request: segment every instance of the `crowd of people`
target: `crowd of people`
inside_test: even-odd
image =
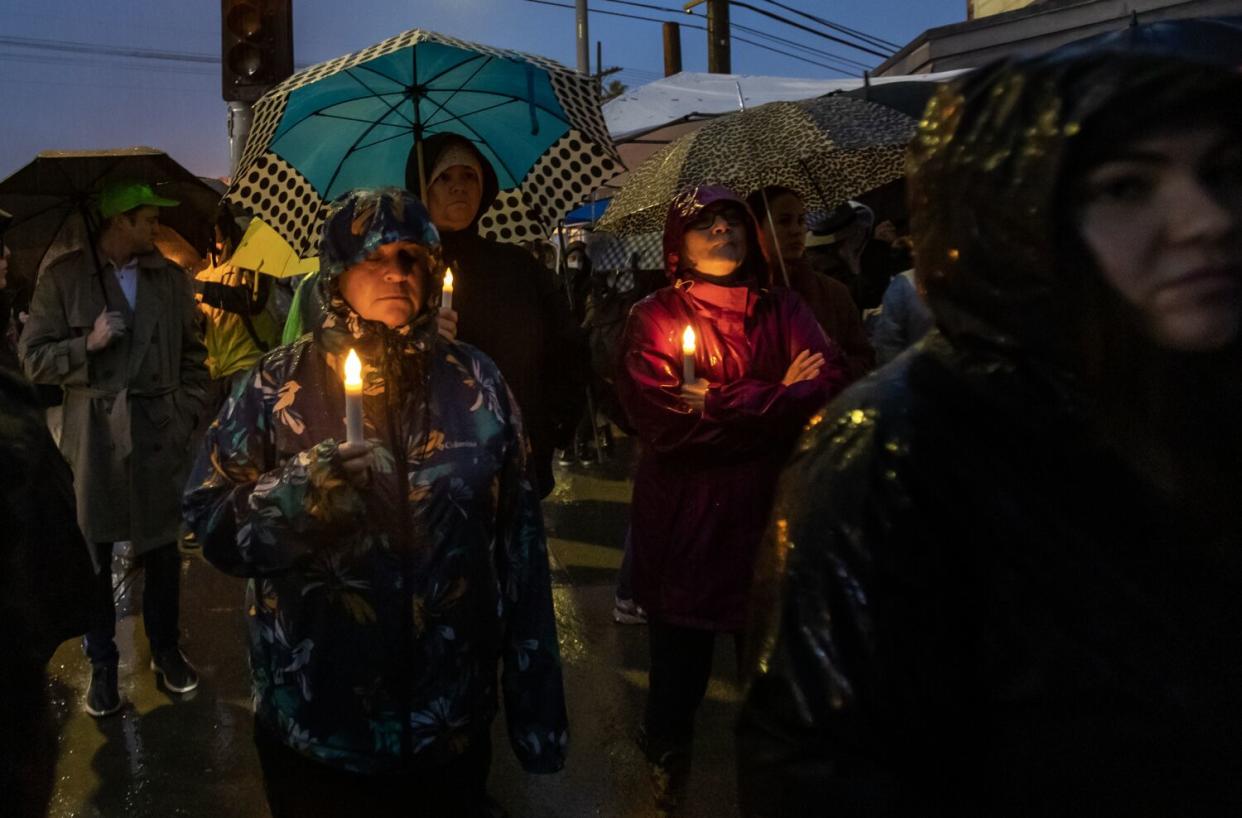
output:
[[[180,539],[224,573],[245,577],[256,747],[273,816],[484,816],[505,814],[488,795],[492,724],[502,704],[512,751],[528,773],[555,773],[567,762],[570,732],[541,503],[553,487],[554,450],[580,449],[584,416],[611,392],[622,429],[639,441],[616,620],[647,624],[649,687],[636,741],[648,763],[655,815],[685,812],[696,721],[719,635],[735,640],[743,701],[737,733],[740,805],[746,817],[911,815],[1230,815],[1242,810],[1242,550],[1242,378],[1242,76],[1177,58],[1091,54],[1007,59],[938,88],[908,152],[909,237],[857,201],[811,215],[797,190],[690,185],[667,204],[661,284],[630,307],[603,372],[582,328],[591,324],[589,253],[579,245],[568,288],[530,251],[481,237],[477,223],[499,191],[494,170],[466,138],[439,135],[410,156],[407,187],[347,192],[326,213],[317,272],[290,294],[227,263],[239,236],[231,213],[216,226],[221,257],[195,282],[153,245],[163,199],[141,182],[111,183],[100,192],[98,241],[44,265],[6,369],[0,359],[4,652],[13,662],[0,703],[8,727],[0,784],[18,816],[45,814],[56,742],[44,713],[43,668],[59,643],[80,634],[92,671],[84,708],[100,719],[120,710],[111,560],[124,541],[144,571],[143,616],[155,674],[174,695],[206,683],[179,645]],[[54,442],[30,381],[63,392],[63,430]],[[889,268],[878,284],[865,270],[869,245]]]

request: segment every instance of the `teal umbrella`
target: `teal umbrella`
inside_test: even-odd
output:
[[[479,224],[485,236],[517,242],[547,235],[561,217],[622,168],[603,121],[597,81],[544,58],[468,43],[421,30],[411,30],[364,50],[296,73],[257,102],[249,144],[227,198],[274,227],[302,256],[315,255],[324,205],[352,188],[406,185],[407,162],[418,153],[424,140],[436,134],[453,133],[470,140],[491,163],[502,192]]]

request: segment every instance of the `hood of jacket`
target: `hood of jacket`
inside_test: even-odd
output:
[[[477,234],[480,218],[491,206],[499,194],[499,185],[498,178],[492,165],[471,141],[459,135],[450,133],[440,133],[430,137],[422,142],[423,175],[428,186],[432,183],[431,173],[443,152],[451,147],[457,146],[465,148],[476,156],[482,172],[482,194],[479,206],[470,225],[458,231],[445,232],[444,238],[466,234]],[[412,149],[407,160],[406,173],[406,188],[414,192],[420,190],[420,182],[417,149]]]
[[[1101,280],[1077,232],[1070,181],[1117,148],[1119,135],[1130,139],[1164,123],[1214,110],[1242,111],[1242,78],[1215,68],[1165,58],[1111,53],[1083,57],[1047,56],[993,63],[939,89],[930,102],[907,158],[912,231],[918,276],[941,331],[952,339],[981,341],[992,347],[1030,352],[1057,361],[1072,360],[1076,327],[1083,318],[1084,288]]]
[[[667,213],[663,238],[663,252],[666,275],[670,281],[675,281],[682,276],[681,255],[684,236],[688,226],[706,207],[721,202],[730,202],[739,206],[746,215],[747,253],[741,269],[750,275],[761,288],[769,285],[768,266],[757,222],[745,200],[731,190],[722,186],[702,185],[686,189],[675,197]]]
[[[382,364],[395,365],[402,359],[426,354],[439,331],[435,317],[439,307],[444,269],[441,259],[439,235],[424,206],[413,194],[398,188],[357,190],[344,194],[333,203],[325,221],[320,247],[320,271],[316,282],[323,306],[321,320],[314,330],[317,341],[328,353],[343,354],[350,348],[355,349],[363,360],[380,369]],[[345,271],[370,255],[380,246],[397,241],[410,241],[426,250],[426,296],[419,312],[407,324],[394,328],[363,318],[341,295],[340,280]]]

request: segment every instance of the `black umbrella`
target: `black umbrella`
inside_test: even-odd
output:
[[[1139,22],[1138,14],[1134,13],[1127,27],[1070,43],[1057,49],[1054,53],[1067,56],[1078,56],[1103,52],[1175,57],[1236,69],[1242,66],[1242,16],[1169,19],[1145,23]]]
[[[22,269],[37,270],[48,251],[72,220],[79,219],[84,223],[88,242],[93,250],[98,224],[97,197],[104,184],[115,181],[131,181],[150,184],[158,195],[180,201],[179,206],[161,209],[160,220],[204,255],[211,248],[213,237],[212,227],[219,195],[164,152],[147,146],[94,151],[45,151],[0,183],[0,207],[13,214],[5,237]]]

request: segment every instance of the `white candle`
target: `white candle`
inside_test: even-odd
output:
[[[453,276],[451,268],[446,268],[443,284],[441,311],[450,311],[453,309],[452,304],[454,284],[453,283]]]
[[[345,362],[345,398],[346,410],[347,442],[351,444],[364,442],[363,408],[362,404],[363,384],[361,375],[362,369],[361,361],[354,350],[350,349]]]
[[[696,380],[695,363],[696,339],[695,334],[691,326],[687,326],[684,331],[682,336],[683,358],[683,379],[686,384],[692,383]]]

